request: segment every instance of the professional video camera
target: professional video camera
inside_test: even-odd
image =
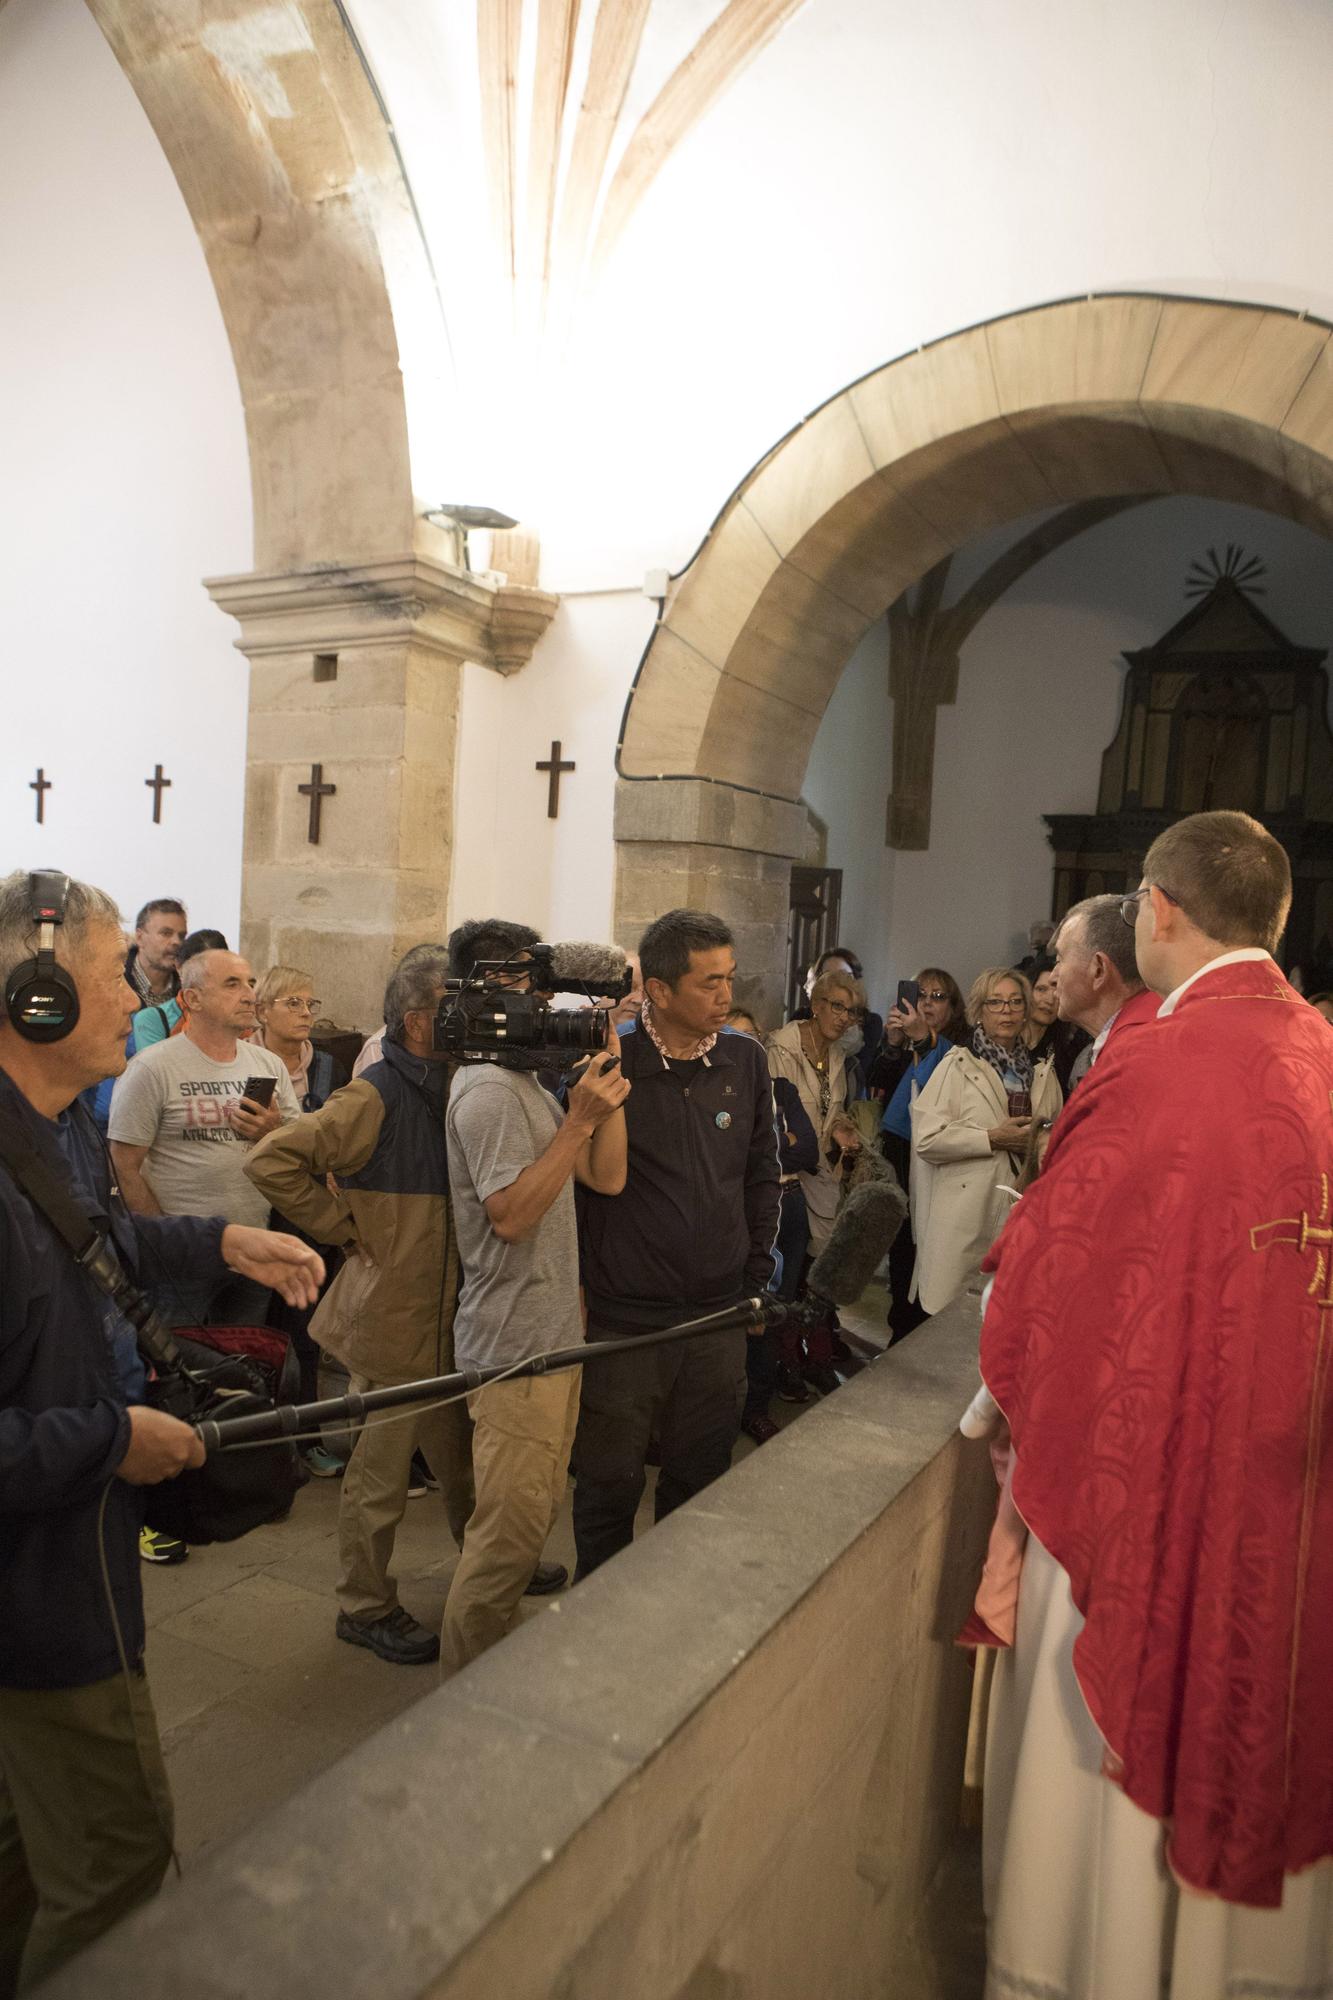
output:
[[[547,1004],[553,994],[566,993],[617,1001],[629,992],[634,980],[624,953],[614,946],[585,942],[538,944],[503,961],[479,961],[468,978],[447,980],[436,1014],[433,1039],[436,1052],[463,1063],[498,1063],[511,1068],[558,1069],[605,1048],[611,1015],[606,1007],[558,1010]],[[515,980],[524,979],[529,990],[515,990]]]

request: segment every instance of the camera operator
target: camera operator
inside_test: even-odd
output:
[[[639,946],[645,1000],[639,1026],[622,1030],[622,1067],[634,1090],[627,1104],[628,1174],[625,1191],[613,1201],[590,1191],[581,1202],[580,1242],[591,1338],[630,1335],[706,1314],[764,1290],[772,1276],[779,1203],[779,1169],[770,1082],[763,1051],[745,1035],[724,1034],[736,965],[731,932],[719,917],[695,910],[672,910],[649,927]],[[727,1330],[603,1361],[584,1371],[572,1469],[578,1576],[586,1575],[632,1539],[651,1435],[660,1441],[660,1471],[654,1503],[658,1521],[728,1468],[739,1429],[746,1384],[744,1332]]]
[[[171,1854],[171,1805],[143,1663],[144,1627],[138,1546],[142,1507],[138,1490],[203,1462],[203,1449],[192,1428],[147,1405],[145,1374],[131,1329],[5,1166],[0,1166],[0,1697],[0,1996],[27,1989],[157,1889]],[[124,945],[117,908],[102,891],[58,877],[15,874],[0,881],[0,971],[7,998],[0,1020],[0,1122],[88,1213],[105,1219],[122,1264],[142,1284],[144,1253],[186,1283],[238,1271],[300,1304],[315,1297],[323,1266],[315,1253],[289,1237],[196,1215],[131,1218],[112,1180],[99,1134],[75,1097],[125,1066],[125,1039],[136,996],[124,975]],[[78,1008],[66,998],[56,1012],[24,1009],[25,965],[49,943],[56,976],[73,983]],[[40,959],[36,987],[54,990]],[[53,922],[36,913],[64,905]]]
[[[620,1044],[609,1027],[605,1051],[592,1056],[571,1088],[565,1113],[531,1068],[488,1063],[461,1066],[452,1086],[446,1122],[451,1193],[465,1277],[454,1326],[458,1366],[506,1365],[583,1340],[574,1182],[603,1196],[618,1196],[627,1175],[624,1103],[631,1089],[619,1070]],[[504,1635],[534,1570],[564,1492],[582,1371],[491,1383],[470,1396],[476,1502],[444,1610],[441,1662],[457,1670]],[[450,969],[457,978],[473,977],[478,961],[503,958],[511,948],[495,920],[462,926],[450,939]]]

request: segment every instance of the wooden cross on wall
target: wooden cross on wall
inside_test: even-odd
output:
[[[337,785],[323,783],[321,763],[312,763],[310,782],[298,785],[298,792],[310,798],[308,837],[309,844],[320,844],[322,799],[336,795]]]
[[[562,745],[558,739],[551,743],[551,752],[548,760],[539,760],[534,767],[539,771],[549,773],[548,800],[548,817],[552,819],[558,818],[561,774],[577,769],[574,761],[561,761]]]
[[[44,796],[46,791],[52,788],[52,781],[46,780],[43,767],[38,767],[35,780],[29,782],[29,786],[36,794],[36,809],[35,816],[37,825],[44,824]]]
[[[164,777],[162,764],[156,764],[153,777],[144,780],[144,785],[154,791],[152,819],[155,825],[161,822],[162,791],[171,787],[173,781]]]

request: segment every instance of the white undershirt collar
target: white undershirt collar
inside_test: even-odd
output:
[[[1094,1039],[1091,1047],[1089,1059],[1089,1066],[1095,1063],[1105,1045],[1111,1030],[1123,1007],[1123,1002],[1122,1007],[1117,1009],[1108,1018]]]
[[[1168,995],[1159,1008],[1157,1018],[1165,1018],[1174,1012],[1181,998],[1195,982],[1211,972],[1228,965],[1271,960],[1271,953],[1261,948],[1241,948],[1220,955],[1201,967]]]

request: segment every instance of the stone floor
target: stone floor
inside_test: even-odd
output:
[[[256,1531],[235,1544],[196,1549],[185,1563],[169,1568],[144,1567],[149,1671],[176,1808],[178,1850],[184,1865],[243,1833],[257,1818],[438,1684],[437,1669],[393,1667],[334,1638],[339,1480],[320,1480],[303,1488],[287,1520]],[[396,1544],[395,1564],[402,1602],[426,1626],[438,1626],[456,1554],[437,1494],[410,1501]],[[958,1920],[958,1981],[947,2000],[977,2000],[984,1966],[974,1843],[964,1838],[950,1868],[947,1894]],[[883,1304],[874,1292],[843,1322],[869,1355],[884,1342]],[[546,1551],[573,1569],[574,1554],[568,1497]],[[780,1425],[800,1419],[801,1407],[774,1400],[771,1414]],[[638,1528],[652,1527],[652,1473]],[[523,1616],[542,1616],[542,1600],[524,1600]],[[760,1448],[742,1436],[736,1457]]]

